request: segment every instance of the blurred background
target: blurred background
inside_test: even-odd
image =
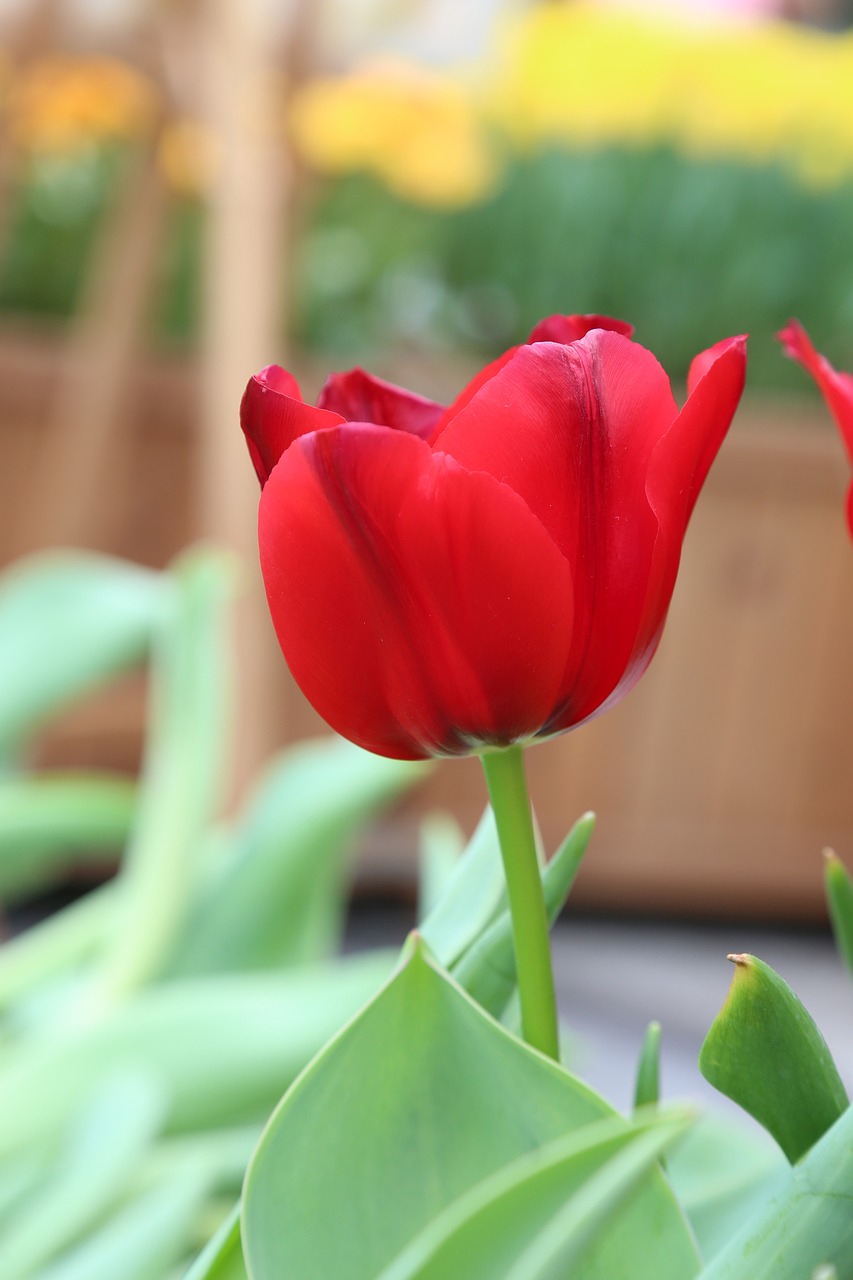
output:
[[[249,374],[271,361],[289,366],[311,398],[329,370],[359,364],[436,398],[451,398],[469,375],[551,311],[605,312],[631,320],[681,390],[691,356],[730,333],[751,333],[748,395],[693,519],[666,637],[647,677],[621,706],[583,730],[530,753],[533,796],[549,847],[584,808],[597,809],[600,827],[572,900],[578,907],[704,918],[821,921],[820,848],[853,854],[853,679],[853,558],[842,515],[847,469],[838,439],[801,371],[785,361],[772,335],[794,314],[836,365],[853,368],[853,7],[844,0],[689,0],[649,3],[411,0],[18,0],[0,5],[0,564],[54,545],[97,549],[158,569],[200,536],[236,552],[243,586],[232,623],[238,660],[227,809],[274,747],[322,728],[292,685],[273,641],[255,565],[256,488],[237,425],[237,403]],[[65,711],[32,744],[36,767],[137,769],[144,717],[145,675],[132,673]],[[362,887],[405,894],[412,889],[418,820],[427,809],[448,808],[470,832],[485,801],[476,761],[443,766],[377,828],[360,861]]]

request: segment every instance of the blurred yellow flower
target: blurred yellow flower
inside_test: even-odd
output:
[[[130,139],[143,135],[150,124],[156,96],[152,83],[125,63],[108,58],[54,55],[40,59],[10,86],[8,104],[10,131],[15,142],[25,150],[64,153],[99,142]]]
[[[490,111],[504,132],[518,145],[529,146],[552,140],[584,145],[669,142],[696,156],[734,156],[752,161],[779,160],[792,166],[806,182],[833,182],[853,174],[853,112],[850,107],[853,78],[853,33],[831,34],[780,22],[698,22],[581,2],[540,6],[502,24],[497,37]]]
[[[417,204],[452,208],[482,199],[494,189],[508,154],[549,143],[571,147],[672,145],[695,158],[720,157],[788,164],[805,183],[831,184],[853,177],[853,32],[835,35],[783,22],[689,21],[670,12],[655,14],[579,0],[554,0],[506,16],[497,26],[493,46],[465,78],[454,70],[435,71],[401,59],[375,60],[339,77],[317,77],[298,88],[292,97],[288,124],[296,153],[313,169],[325,174],[372,172],[397,194]],[[157,99],[156,86],[130,67],[111,58],[46,56],[5,86],[11,135],[24,150],[65,153],[93,143],[137,138],[151,127]],[[195,194],[205,190],[216,163],[216,142],[203,126],[181,119],[166,126],[158,149],[163,168],[172,185]]]
[[[542,5],[498,25],[494,66],[490,69],[490,109],[496,122],[518,145],[536,145],[547,140],[591,144],[638,141],[647,142],[668,128],[670,110],[680,72],[678,53],[682,43],[677,29],[663,17],[648,18],[632,13],[580,3]]]
[[[332,174],[360,171],[376,173],[393,191],[415,202],[442,207],[466,204],[486,194],[493,187],[498,169],[485,126],[463,84],[449,76],[436,74],[407,62],[386,60],[365,65],[346,77],[315,79],[296,92],[291,105],[290,127],[296,151],[313,169]]]
[[[163,128],[159,141],[157,156],[161,171],[172,188],[184,196],[196,197],[207,192],[216,173],[219,160],[219,142],[212,130],[199,121],[185,117],[171,121]]]

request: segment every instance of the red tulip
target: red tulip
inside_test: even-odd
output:
[[[792,320],[777,336],[788,356],[802,364],[813,377],[838,425],[850,459],[853,465],[853,374],[836,371],[826,359],[815,350],[806,332],[796,320]],[[853,537],[853,483],[847,494],[847,520]]]
[[[600,317],[554,317],[538,326],[529,341],[483,371],[448,409],[357,370],[329,378],[315,408],[303,402],[293,377],[274,367],[250,380],[241,407],[241,421],[263,489],[259,517],[260,560],[275,629],[295,678],[316,709],[341,734],[378,754],[407,759],[460,754],[555,734],[590,718],[627,692],[647,667],[658,642],[674,585],[684,533],[698,493],[734,414],[745,377],[745,340],[732,338],[697,357],[690,371],[687,403],[678,411],[667,377],[651,353],[629,339],[629,326]]]

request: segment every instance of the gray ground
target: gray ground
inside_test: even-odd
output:
[[[662,1092],[667,1099],[699,1098],[723,1105],[718,1095],[702,1078],[695,1063],[702,1041],[727,992],[733,966],[725,959],[729,952],[752,952],[772,966],[796,992],[823,1032],[848,1089],[853,1091],[853,980],[843,967],[829,936],[778,932],[742,925],[692,928],[686,925],[569,920],[559,926],[553,943],[560,1013],[577,1038],[574,1067],[617,1107],[630,1105],[637,1052],[647,1023],[654,1018],[662,1023]]]

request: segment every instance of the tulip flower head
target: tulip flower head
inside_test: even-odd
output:
[[[680,412],[663,369],[650,352],[631,340],[631,326],[600,316],[559,316],[540,322],[528,341],[486,367],[448,408],[358,370],[329,377],[315,407],[304,402],[294,377],[273,365],[250,380],[241,405],[241,422],[262,488],[259,516],[260,560],[274,626],[295,679],[318,712],[342,735],[379,754],[404,759],[467,754],[550,736],[586,721],[625,694],[648,666],[662,633],[690,513],[737,406],[745,376],[745,340],[730,338],[696,357],[690,370],[687,401]]]
[[[777,337],[782,344],[786,355],[800,363],[811,374],[822,394],[838,426],[853,466],[853,375],[835,370],[828,360],[815,350],[806,332],[798,322],[792,319]],[[848,490],[846,510],[849,529],[853,538],[853,483]]]

